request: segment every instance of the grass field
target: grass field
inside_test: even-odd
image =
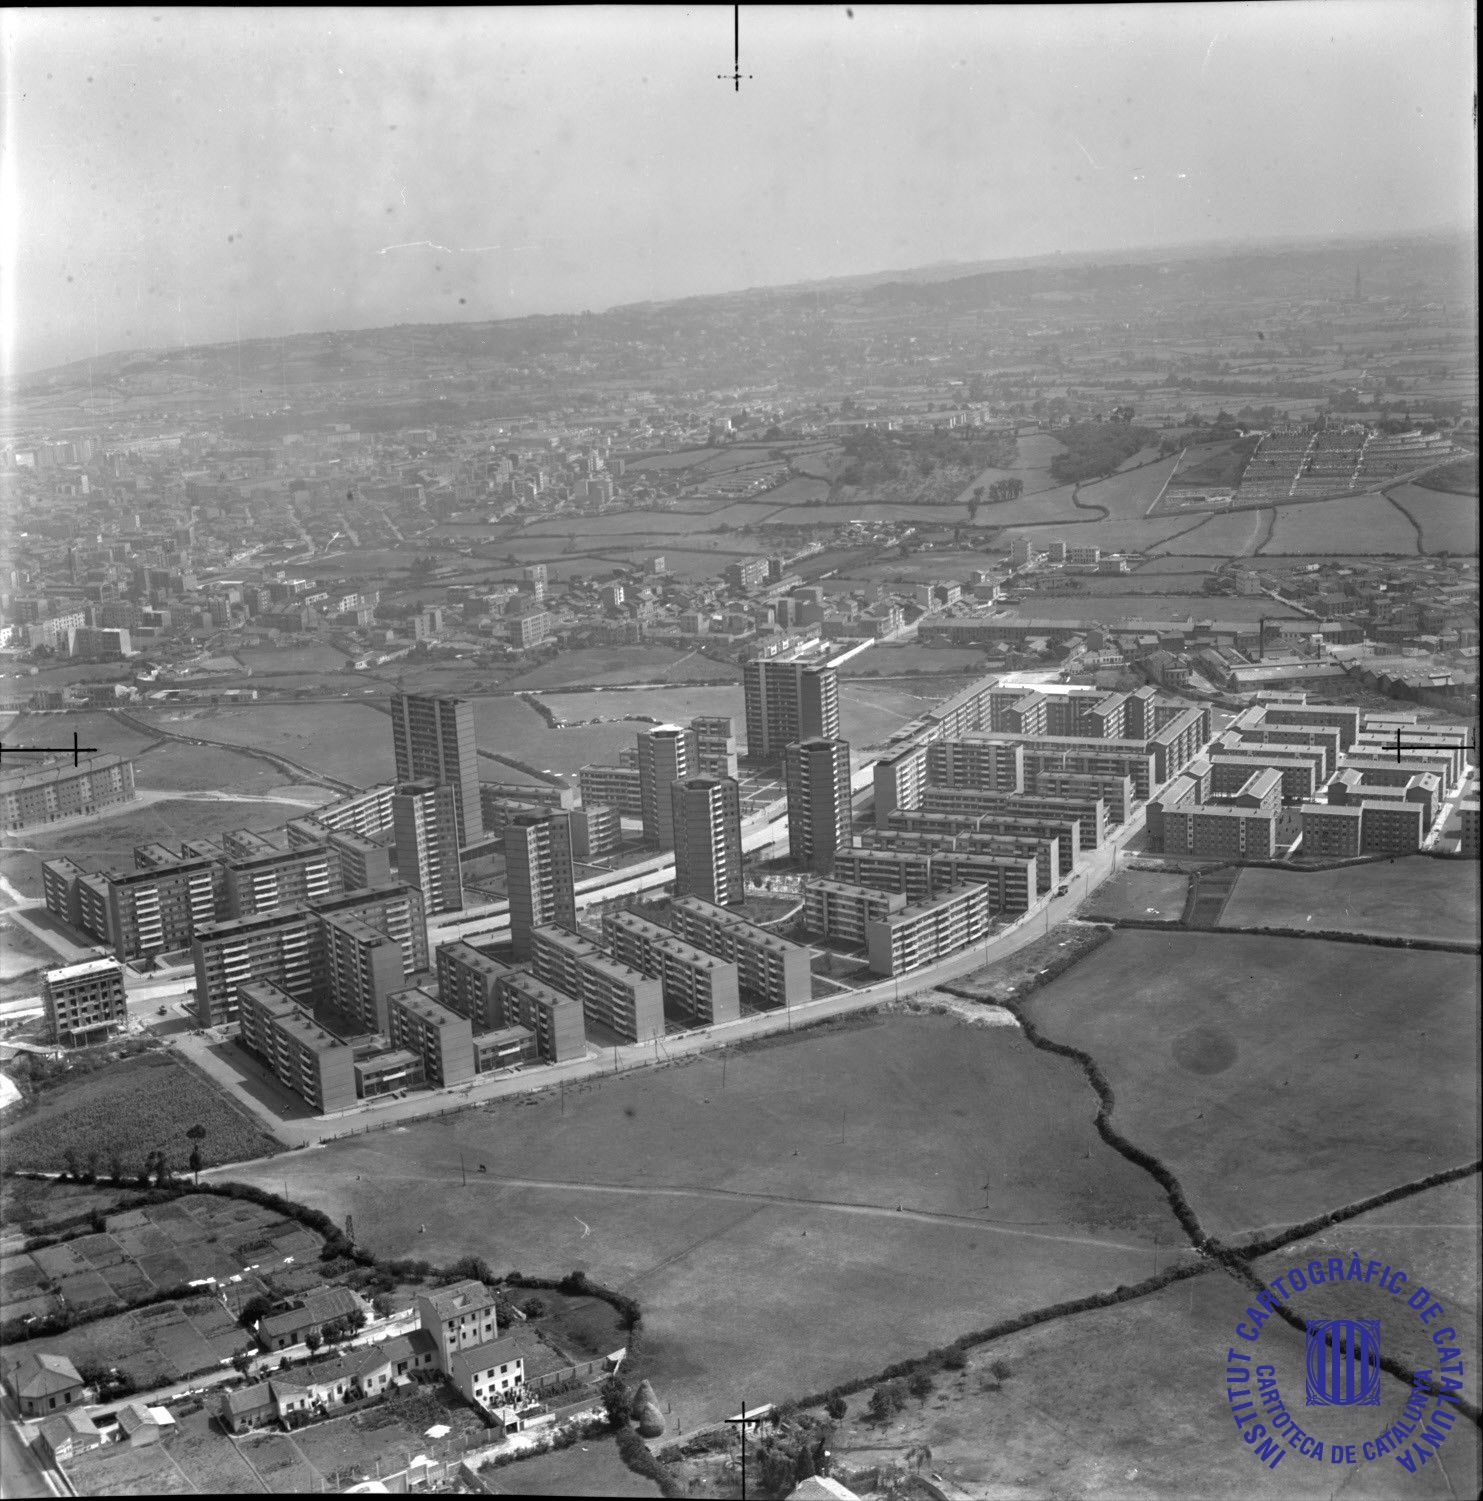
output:
[[[1223,1274],[1213,1273],[1169,1286],[1149,1297],[1023,1330],[970,1352],[967,1371],[936,1375],[937,1392],[924,1403],[911,1399],[902,1415],[883,1427],[863,1419],[869,1392],[850,1398],[850,1415],[830,1440],[838,1474],[901,1462],[904,1446],[927,1443],[933,1456],[927,1468],[969,1495],[1020,1501],[1043,1497],[1167,1498],[1171,1501],[1260,1498],[1264,1501],[1309,1501],[1316,1496],[1442,1498],[1475,1494],[1478,1478],[1476,1434],[1460,1423],[1442,1451],[1445,1475],[1434,1462],[1412,1478],[1388,1459],[1325,1473],[1290,1451],[1275,1472],[1253,1458],[1233,1423],[1224,1384],[1225,1357],[1250,1293]],[[1396,1378],[1383,1377],[1381,1408],[1327,1408],[1316,1414],[1303,1408],[1302,1336],[1273,1320],[1264,1327],[1259,1349],[1282,1362],[1281,1388],[1300,1425],[1337,1443],[1370,1440],[1399,1415],[1407,1390]],[[1351,1227],[1344,1226],[1325,1245],[1348,1249]],[[996,1362],[1010,1373],[1003,1381],[992,1370]]]
[[[1078,619],[1112,622],[1128,617],[1162,620],[1179,620],[1189,617],[1255,624],[1264,613],[1271,619],[1283,613],[1283,608],[1268,598],[1220,597],[1188,594],[1163,596],[1146,602],[1125,600],[1115,597],[1074,595],[1036,596],[1017,606],[1017,613],[1030,618],[1051,620]]]
[[[1214,516],[1203,525],[1160,544],[1160,549],[1169,553],[1229,558],[1250,556],[1265,533],[1268,517],[1268,512],[1252,510]]]
[[[1110,514],[1110,519],[1129,520],[1142,518],[1159,493],[1177,461],[1172,458],[1116,473],[1104,479],[1082,485],[1077,498],[1084,505],[1103,506]]]
[[[1422,533],[1421,550],[1429,555],[1445,552],[1477,556],[1479,541],[1479,502],[1476,494],[1447,494],[1417,485],[1402,485],[1388,492],[1393,502],[1418,524]]]
[[[263,705],[195,710],[139,711],[140,722],[153,723],[176,734],[223,744],[265,749],[282,754],[314,770],[363,787],[391,780],[395,773],[390,722],[384,715],[364,704],[318,703],[310,705]]]
[[[744,707],[740,683],[733,687],[710,688],[634,689],[613,688],[600,693],[552,693],[542,696],[543,701],[560,717],[573,722],[605,716],[644,714],[663,722],[685,723],[699,715],[730,715],[738,738],[744,739]],[[645,726],[634,724],[631,729],[636,733]]]
[[[560,1272],[579,1266],[644,1304],[643,1366],[686,1429],[735,1409],[738,1372],[759,1398],[827,1385],[1015,1310],[1144,1275],[1156,1236],[1168,1242],[1176,1233],[1162,1197],[1146,1176],[1104,1149],[1089,1128],[1095,1101],[1075,1067],[1030,1048],[1013,1028],[978,1028],[934,1016],[898,1017],[591,1088],[382,1133],[232,1173],[262,1184],[287,1182],[289,1194],[339,1217],[352,1211],[379,1252],[447,1260],[476,1250],[501,1267]],[[460,1189],[459,1153],[488,1167]],[[828,1330],[827,1338],[799,1341],[800,1327]]]
[[[931,646],[911,642],[898,645],[879,645],[840,668],[840,679],[880,677],[893,678],[944,673],[970,677],[984,671],[985,653],[976,649]]]
[[[1182,485],[1219,487],[1236,485],[1256,444],[1254,439],[1243,439],[1231,442],[1199,445],[1187,449],[1175,480]]]
[[[1183,913],[1190,878],[1180,873],[1125,869],[1098,888],[1083,908],[1083,915],[1091,920],[1129,918],[1177,922]]]
[[[1404,514],[1382,496],[1374,494],[1328,501],[1278,506],[1272,539],[1262,547],[1262,557],[1343,550],[1350,554],[1416,555],[1417,534]]]
[[[481,1477],[498,1489],[494,1493],[544,1496],[623,1497],[655,1497],[661,1494],[657,1485],[627,1469],[618,1455],[615,1439],[592,1439],[567,1449],[523,1460],[512,1467],[486,1470]]]
[[[234,654],[244,667],[251,669],[254,674],[310,673],[337,673],[344,667],[349,659],[345,653],[329,645],[317,644],[278,648],[246,648],[237,650]]]
[[[1117,1095],[1115,1122],[1127,1136],[1166,1161],[1210,1231],[1225,1235],[1291,1222],[1476,1156],[1478,1109],[1471,1066],[1478,1042],[1477,961],[1467,956],[1402,951],[1301,939],[1126,931],[1116,934],[1094,957],[1035,994],[1029,1013],[1050,1037],[1083,1047],[1097,1059]]]
[[[308,810],[291,803],[237,803],[183,798],[152,803],[127,814],[94,820],[63,829],[40,828],[23,832],[14,847],[16,864],[32,866],[39,889],[40,862],[58,855],[67,855],[85,869],[134,868],[132,850],[138,845],[159,841],[178,849],[183,839],[215,837],[224,829],[270,830],[295,817],[307,816]],[[20,886],[7,861],[7,876]]]
[[[165,1151],[178,1171],[184,1168],[191,1146],[184,1132],[197,1123],[208,1131],[200,1149],[206,1165],[233,1162],[281,1150],[280,1144],[228,1101],[204,1077],[167,1054],[154,1051],[45,1090],[33,1105],[19,1106],[6,1115],[1,1140],[9,1169],[62,1170],[69,1150],[81,1164],[94,1152],[105,1171],[113,1150],[122,1155],[126,1170],[138,1171],[147,1153]]]
[[[1219,924],[1227,929],[1269,926],[1303,927],[1392,936],[1463,940],[1476,939],[1479,904],[1479,870],[1477,864],[1416,857],[1395,862],[1347,867],[1330,871],[1305,873],[1257,869],[1243,869]]]
[[[706,681],[734,677],[740,682],[740,670],[735,665],[716,661],[692,651],[677,651],[660,647],[623,648],[602,647],[562,652],[557,658],[533,670],[510,677],[503,687],[536,689],[589,684],[601,685],[640,682],[669,682]]]
[[[136,755],[155,742],[103,712],[84,711],[62,713],[20,714],[4,729],[6,745],[24,746],[45,745],[67,746],[69,759],[74,732],[81,747],[95,747],[100,754]],[[7,762],[7,770],[20,764]],[[42,757],[34,760],[41,765]]]
[[[141,789],[175,790],[182,792],[205,790],[264,795],[284,784],[283,772],[266,762],[241,753],[223,748],[184,745],[170,742],[161,742],[137,759],[135,768],[136,786]],[[300,712],[308,716],[314,711],[307,707]]]

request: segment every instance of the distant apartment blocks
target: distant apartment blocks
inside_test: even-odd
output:
[[[765,1008],[802,1003],[811,997],[810,950],[787,941],[732,911],[692,896],[683,896],[672,901],[669,914],[671,930],[685,942],[736,965],[741,994]]]
[[[602,1026],[627,1043],[647,1041],[665,1033],[661,982],[605,956],[595,944],[561,928],[546,926],[534,930],[532,948],[532,972],[539,981],[581,1001],[586,1024]]]
[[[6,831],[19,831],[69,818],[93,814],[101,809],[136,799],[133,760],[105,753],[84,759],[76,767],[68,762],[0,773],[0,818]]]

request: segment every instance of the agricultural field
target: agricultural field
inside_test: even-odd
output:
[[[1075,1044],[1096,1058],[1117,1096],[1115,1123],[1129,1138],[1165,1161],[1210,1232],[1225,1237],[1294,1222],[1476,1156],[1478,1105],[1464,1060],[1476,1056],[1478,963],[1474,957],[1294,938],[1131,931],[1118,932],[1094,957],[1034,994],[1028,1013],[1050,1038]]]
[[[1392,936],[1466,941],[1476,939],[1479,904],[1479,869],[1475,862],[1442,860],[1418,856],[1397,861],[1311,872],[1243,869],[1218,925],[1225,930],[1271,926],[1298,927]]]
[[[1107,623],[1132,617],[1168,620],[1188,617],[1255,624],[1263,614],[1273,619],[1283,614],[1285,609],[1266,597],[1213,596],[1202,594],[1166,595],[1145,604],[1137,600],[1127,601],[1116,597],[1058,594],[1030,597],[1016,608],[1016,613],[1027,618],[1053,620],[1081,619]]]
[[[1161,544],[1162,549],[1175,554],[1193,554],[1211,558],[1233,558],[1251,556],[1266,533],[1271,513],[1267,511],[1247,510],[1215,515],[1201,525]]]
[[[1218,487],[1233,487],[1238,483],[1258,440],[1248,438],[1226,442],[1197,445],[1186,450],[1175,479],[1178,485]]]
[[[513,697],[473,700],[476,741],[481,748],[502,753],[536,768],[564,776],[573,776],[582,765],[616,763],[620,749],[632,746],[640,725],[629,723],[572,726],[556,730],[550,729],[543,718],[525,701]],[[494,763],[482,761],[483,775],[492,780],[504,780],[504,772],[488,770]]]
[[[127,1171],[138,1172],[149,1152],[165,1151],[177,1169],[183,1168],[191,1149],[184,1133],[192,1125],[201,1124],[208,1132],[200,1147],[206,1165],[240,1161],[281,1150],[281,1144],[224,1097],[199,1073],[163,1051],[129,1058],[92,1073],[45,1088],[33,1102],[7,1113],[0,1136],[7,1165],[10,1169],[64,1170],[69,1156],[84,1165],[92,1154],[106,1171],[113,1153],[118,1153]]]
[[[1260,548],[1261,557],[1313,553],[1342,546],[1348,555],[1372,554],[1414,556],[1417,552],[1417,531],[1403,512],[1379,494],[1369,494],[1344,499],[1287,505],[1276,508],[1276,523],[1271,539]]]
[[[847,662],[839,671],[841,681],[857,678],[893,678],[948,673],[972,678],[986,671],[984,653],[978,649],[932,646],[910,642],[899,644],[877,645],[868,652]]]
[[[1106,509],[1112,520],[1132,520],[1141,519],[1162,489],[1177,460],[1172,458],[1123,469],[1104,479],[1083,484],[1078,493],[1078,501],[1082,507],[1099,506]]]
[[[1177,1236],[1162,1195],[1147,1176],[1106,1149],[1090,1128],[1096,1102],[1077,1067],[1031,1048],[1012,1027],[981,1027],[941,1016],[893,1016],[578,1089],[334,1143],[319,1151],[233,1171],[249,1181],[287,1185],[290,1196],[370,1228],[377,1253],[449,1260],[476,1250],[502,1267],[559,1272],[578,1267],[644,1305],[643,1368],[686,1429],[735,1409],[738,1370],[766,1394],[818,1389],[1019,1309],[1145,1276],[1156,1246]],[[460,1188],[459,1154],[488,1168]],[[799,1326],[829,1328],[829,1339],[797,1343]]]
[[[1420,551],[1426,554],[1450,553],[1477,556],[1479,541],[1479,502],[1476,494],[1448,494],[1412,483],[1386,491],[1390,498],[1419,528],[1421,533]]]
[[[188,710],[136,711],[141,722],[153,723],[174,734],[235,746],[263,749],[281,754],[313,770],[364,788],[393,778],[395,770],[389,719],[368,706],[354,703],[318,703],[311,705],[262,705]]]
[[[936,677],[909,685],[886,682],[873,683],[866,679],[842,679],[839,690],[841,736],[849,742],[856,754],[883,741],[892,733],[972,681],[980,674],[972,673],[963,677]]]

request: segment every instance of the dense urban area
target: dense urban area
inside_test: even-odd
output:
[[[0,583],[0,1308],[8,1467],[63,1495],[380,1490],[710,1496],[1202,1495],[1235,1441],[1220,1375],[1231,1317],[1319,1244],[1383,1258],[1446,1292],[1458,1359],[1477,1363],[1477,1099],[1441,1062],[1478,1048],[1478,349],[1472,242],[1432,236],[955,267],[487,324],[409,326],[101,356],[12,383],[0,467],[8,546]],[[1398,1440],[1358,1409],[1345,1430],[1409,1496],[1477,1493],[1476,1406]],[[1388,1349],[1394,1382],[1447,1361],[1426,1332]],[[1271,1445],[1230,1494],[1291,1496]]]

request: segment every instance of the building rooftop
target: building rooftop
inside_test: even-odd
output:
[[[419,1295],[431,1304],[436,1316],[443,1320],[450,1320],[492,1306],[494,1302],[494,1294],[485,1284],[475,1279],[465,1279],[457,1283]]]
[[[107,973],[122,973],[122,966],[115,960],[105,958],[80,962],[75,964],[46,972],[44,976],[46,984],[53,985],[94,975],[101,975]]]
[[[0,795],[21,792],[92,772],[104,771],[119,765],[132,765],[132,759],[109,753],[80,759],[76,767],[68,761],[26,770],[0,772]]]

